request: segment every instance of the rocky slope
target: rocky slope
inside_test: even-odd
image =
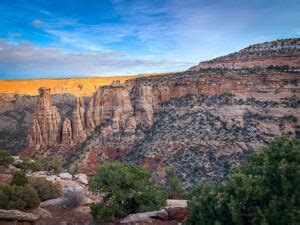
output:
[[[151,169],[159,180],[163,179],[164,173],[163,168],[169,164],[177,168],[186,187],[199,182],[221,182],[227,174],[230,167],[233,167],[243,162],[247,159],[248,155],[275,137],[284,133],[291,134],[295,134],[296,123],[299,119],[295,98],[284,98],[279,101],[272,101],[258,100],[254,98],[240,99],[236,99],[234,95],[230,94],[224,94],[211,96],[205,95],[189,95],[178,98],[173,98],[160,104],[155,111],[154,116],[154,123],[151,129],[146,132],[142,141],[135,143],[132,151],[126,156],[125,161],[132,162],[140,164],[144,167]]]
[[[252,45],[237,52],[224,56],[213,59],[209,61],[204,62],[200,62],[197,66],[191,68],[188,70],[194,71],[198,71],[199,69],[214,68],[225,68],[232,69],[249,68],[258,67],[263,68],[271,66],[280,66],[299,67],[300,61],[300,38],[292,38],[290,39],[285,39],[258,44]]]
[[[163,75],[138,78],[126,81],[124,85],[117,81],[109,85],[100,87],[91,98],[78,98],[72,97],[72,103],[65,101],[65,103],[74,105],[67,110],[50,99],[48,90],[41,89],[37,102],[34,115],[26,118],[33,121],[27,137],[27,149],[21,153],[37,157],[47,154],[56,155],[68,168],[78,166],[83,173],[94,173],[99,163],[118,160],[137,163],[153,171],[159,183],[164,180],[164,167],[170,165],[176,167],[180,173],[181,178],[187,188],[197,182],[220,182],[224,180],[229,168],[241,163],[247,159],[248,155],[273,138],[285,134],[299,137],[300,118],[299,107],[299,85],[300,75],[297,71],[300,67],[299,63],[291,70],[274,61],[273,67],[233,69],[217,68],[218,62],[215,62],[216,68],[203,69]],[[8,118],[12,119],[13,107]],[[286,39],[283,45],[291,41]],[[260,53],[252,53],[257,57]],[[32,104],[30,108],[33,114]]]

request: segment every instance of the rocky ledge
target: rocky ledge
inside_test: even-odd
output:
[[[213,59],[209,61],[201,62],[196,66],[189,69],[191,71],[198,71],[202,69],[213,68],[223,68],[232,69],[251,68],[256,67],[265,68],[271,66],[288,66],[292,68],[299,68],[300,60],[300,38],[293,38],[289,39],[285,39],[268,42],[252,45],[237,52],[233,53]]]

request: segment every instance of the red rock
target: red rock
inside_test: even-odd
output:
[[[183,221],[188,215],[188,210],[186,208],[178,207],[171,207],[166,209],[168,213],[169,219],[170,220],[174,220]]]
[[[63,123],[62,130],[62,144],[68,146],[72,145],[74,144],[73,140],[72,125],[71,121],[67,118],[66,118]]]
[[[38,150],[44,147],[51,147],[59,143],[60,143],[61,122],[61,118],[59,113],[56,108],[52,103],[50,95],[50,89],[46,88],[39,88],[39,96],[36,103],[34,119],[32,124],[29,130],[29,133],[27,139],[28,147]]]
[[[73,141],[75,143],[79,143],[83,141],[87,138],[87,135],[85,129],[85,119],[84,114],[85,112],[83,100],[82,98],[76,98],[76,103],[72,118],[72,123]]]
[[[94,128],[99,125],[106,120],[109,120],[113,122],[112,128],[116,130],[120,129],[120,127],[126,128],[127,123],[131,116],[133,117],[134,110],[130,99],[128,90],[122,85],[118,82],[114,82],[109,86],[104,86],[99,89],[93,96],[90,102],[86,115],[86,123],[88,131],[93,131]],[[136,129],[131,121],[131,126],[134,126],[132,129]]]

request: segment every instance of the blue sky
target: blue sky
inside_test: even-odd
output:
[[[70,77],[75,76],[105,76],[174,71],[184,70],[196,64],[200,61],[209,59],[235,51],[254,43],[289,37],[300,37],[300,0],[294,0],[171,0],[0,0],[0,78]]]

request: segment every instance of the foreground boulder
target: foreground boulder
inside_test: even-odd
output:
[[[176,220],[180,221],[184,220],[187,216],[188,215],[187,206],[187,200],[178,200],[168,199],[167,202],[166,210],[168,214],[169,218],[169,220]]]
[[[52,218],[52,216],[51,212],[50,212],[47,210],[43,208],[39,207],[33,211],[32,212],[33,214],[38,216],[40,220],[41,219]]]
[[[60,173],[59,176],[61,179],[67,179],[71,180],[73,176],[69,173],[65,172],[66,173]]]
[[[121,224],[123,224],[138,223],[143,222],[147,223],[151,223],[154,221],[151,219],[158,219],[164,221],[168,220],[168,214],[166,210],[164,209],[162,209],[158,211],[147,212],[143,213],[131,214],[121,221]]]
[[[86,174],[77,174],[74,176],[76,180],[77,180],[82,184],[83,184],[87,185],[88,183],[88,178]]]
[[[164,208],[157,211],[148,212],[142,213],[131,214],[129,215],[121,221],[120,220],[120,224],[125,225],[133,223],[148,223],[157,224],[164,221],[177,221],[179,222],[185,220],[188,214],[187,207],[187,200],[167,200],[167,206]]]
[[[44,208],[45,207],[59,205],[61,205],[62,201],[62,198],[58,198],[54,199],[51,199],[40,203],[40,206]]]
[[[0,224],[4,224],[5,219],[6,220],[19,221],[29,222],[33,222],[39,219],[39,216],[35,215],[31,213],[28,213],[22,212],[18,210],[6,210],[0,209]]]

